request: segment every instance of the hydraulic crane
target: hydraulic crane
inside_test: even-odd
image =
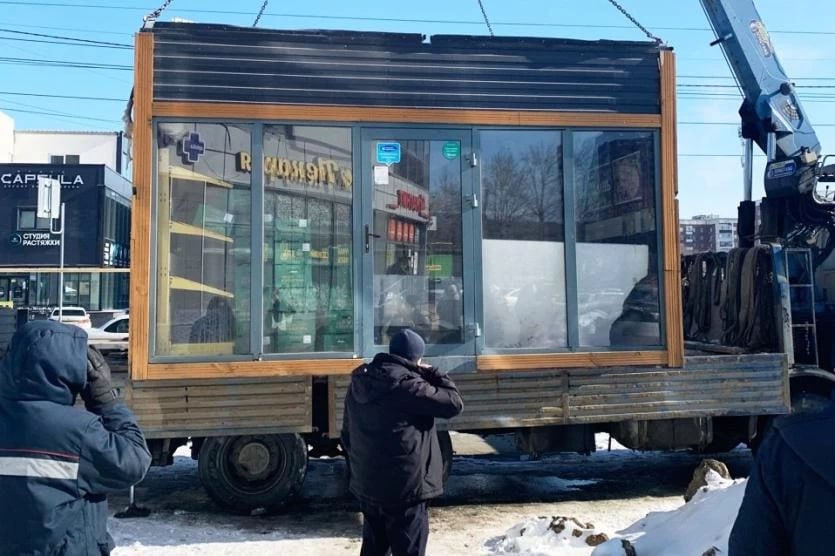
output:
[[[720,45],[744,98],[740,110],[742,136],[746,141],[745,163],[746,175],[745,199],[739,206],[739,229],[740,247],[751,246],[756,235],[762,240],[779,242],[788,247],[801,247],[811,249],[815,268],[830,255],[835,245],[835,204],[821,197],[817,191],[818,182],[835,182],[835,165],[826,165],[816,133],[796,93],[796,89],[780,63],[769,34],[752,0],[700,0],[717,38],[711,45]],[[762,202],[762,225],[758,235],[755,230],[755,204],[752,199],[752,171],[753,143],[757,144],[768,156],[764,179],[766,197]]]

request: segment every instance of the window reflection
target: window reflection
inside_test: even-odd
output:
[[[462,209],[461,198],[461,141],[407,140],[394,142],[400,145],[400,162],[385,166],[376,161],[376,149],[372,149],[370,162],[374,184],[374,324],[374,343],[385,346],[396,332],[405,328],[413,328],[430,344],[461,344],[464,340]]]
[[[352,270],[352,213],[353,179],[351,129],[345,128],[282,125],[264,127],[264,172],[265,194],[264,220],[265,254],[264,281],[264,328],[263,349],[265,353],[330,352],[351,352],[354,348]]]
[[[251,206],[250,175],[236,164],[237,153],[251,150],[249,127],[225,124],[167,123],[158,125],[157,278],[156,331],[156,354],[180,356],[245,354],[250,352],[249,324],[250,314]]]
[[[607,347],[657,346],[661,344],[658,274],[658,255],[655,193],[654,133],[650,132],[601,132],[574,132],[575,187],[577,230],[576,245],[580,346]]]
[[[483,131],[481,135],[482,160],[483,236],[482,249],[484,305],[484,334],[486,346],[494,348],[558,348],[567,346],[564,243],[563,194],[563,154],[561,133],[554,131]]]

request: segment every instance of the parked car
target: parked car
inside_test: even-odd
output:
[[[91,321],[87,312],[83,307],[65,306],[62,311],[63,315],[63,319],[59,319],[59,309],[55,308],[48,319],[55,321],[62,321],[63,323],[76,325],[87,330],[91,328]]]
[[[129,316],[123,315],[112,319],[100,327],[88,329],[88,343],[103,352],[123,351],[127,351],[128,347],[129,329]]]

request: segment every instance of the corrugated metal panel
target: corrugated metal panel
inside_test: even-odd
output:
[[[650,43],[497,37],[433,36],[427,43],[422,35],[332,31],[296,32],[195,24],[158,23],[155,27],[154,100],[199,101],[479,109],[556,110],[659,114],[659,49]]]
[[[685,368],[636,367],[548,370],[511,374],[504,373],[459,375],[455,377],[465,403],[465,411],[460,417],[439,426],[459,430],[609,422],[728,415],[784,414],[788,409],[788,374],[786,358],[781,354],[755,354],[757,355],[686,357]],[[331,397],[333,405],[331,431],[338,433],[341,426],[345,394],[350,380],[346,377],[331,377]]]
[[[151,438],[187,436],[267,433],[306,432],[312,431],[312,381],[310,377],[278,377],[267,379],[199,381],[153,381],[127,385],[123,392],[124,399],[135,413],[146,435]]]

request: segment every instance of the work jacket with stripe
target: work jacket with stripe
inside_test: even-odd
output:
[[[143,436],[132,414],[122,403],[115,400],[107,405],[96,415],[73,405],[85,385],[87,373],[87,335],[81,328],[48,321],[35,321],[27,324],[16,333],[0,368],[0,555],[108,555],[114,546],[106,528],[108,493],[124,490],[142,479],[150,464],[150,456]]]

